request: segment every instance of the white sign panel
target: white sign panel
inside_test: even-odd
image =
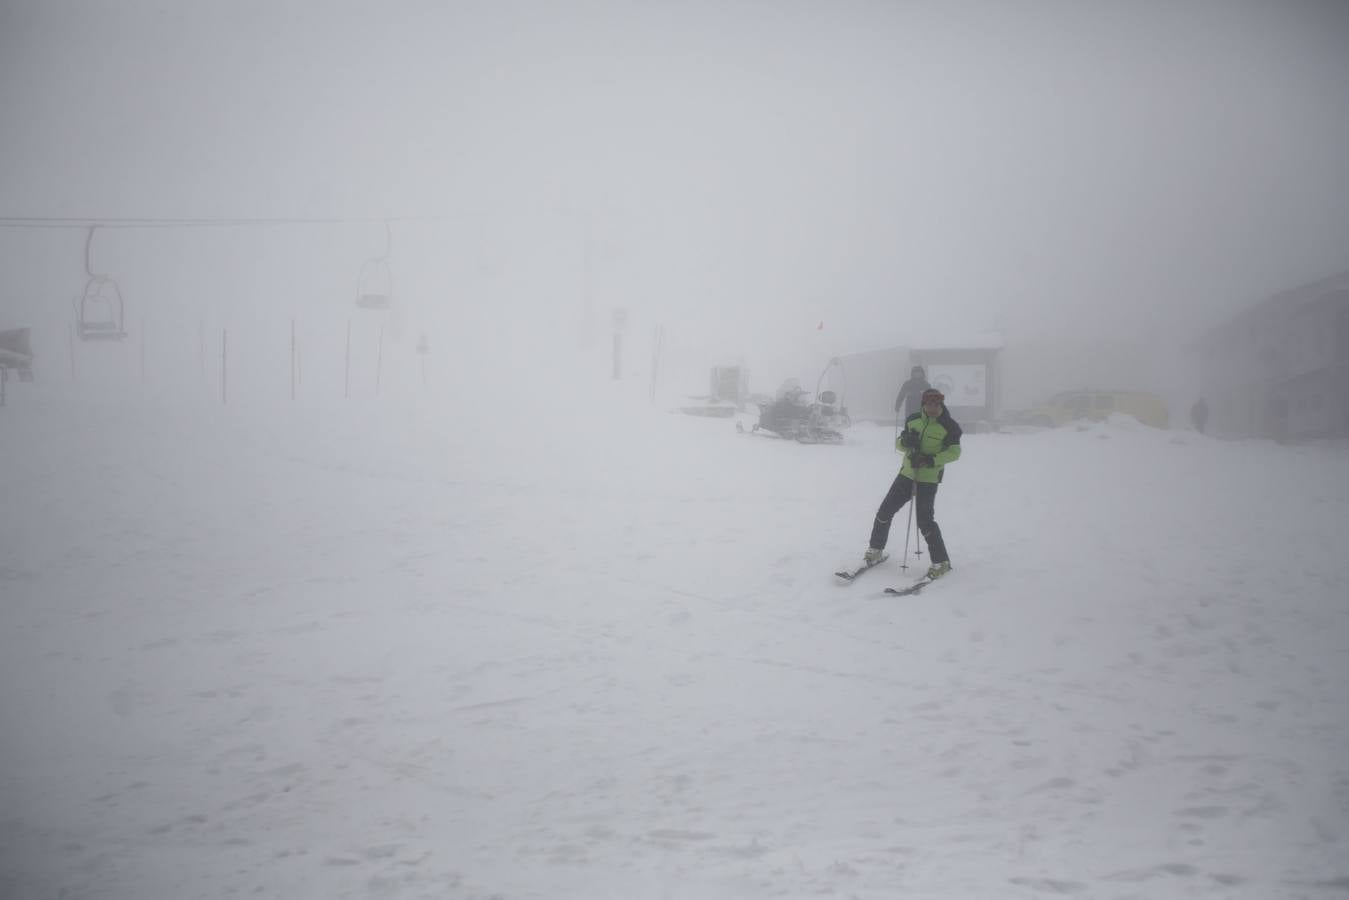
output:
[[[938,364],[925,367],[928,381],[945,395],[945,402],[948,407],[977,407],[986,405],[986,366],[982,364]]]

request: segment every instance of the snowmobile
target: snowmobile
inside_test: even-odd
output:
[[[831,390],[819,391],[811,400],[794,379],[790,379],[779,390],[773,401],[759,401],[759,422],[753,425],[750,433],[796,441],[809,444],[843,442],[843,435],[839,429],[848,427],[851,423],[846,410],[839,402],[836,393]],[[737,430],[744,432],[744,426],[737,422]]]

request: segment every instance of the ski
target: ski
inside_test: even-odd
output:
[[[885,588],[884,593],[888,595],[897,596],[907,596],[914,595],[920,592],[923,588],[932,583],[935,579],[924,577],[908,587],[902,588],[895,588],[889,587]]]
[[[865,563],[854,569],[834,572],[836,576],[846,581],[850,582],[869,569],[875,567],[889,558],[888,553],[875,562],[869,563]]]

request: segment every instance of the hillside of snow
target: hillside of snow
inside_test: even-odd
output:
[[[915,598],[887,598],[881,589],[913,580],[926,557],[902,571],[904,522],[892,531],[892,560],[847,586],[831,573],[861,558],[875,509],[898,468],[891,427],[855,426],[842,446],[808,446],[737,434],[731,422],[670,414],[614,390],[506,408],[464,397],[260,409],[108,398],[44,383],[11,387],[0,431],[0,896],[7,900],[191,898],[932,898],[1326,898],[1349,893],[1349,459],[1342,448],[1222,442],[1121,421],[1031,434],[967,434],[936,501],[955,571]]]

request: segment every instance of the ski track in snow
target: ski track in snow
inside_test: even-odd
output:
[[[595,416],[465,434],[425,411],[370,408],[291,413],[284,422],[236,410],[167,414],[149,405],[108,411],[45,386],[3,410],[5,519],[0,525],[0,898],[388,897],[1319,898],[1349,894],[1349,581],[1343,530],[1349,519],[1349,458],[1342,450],[1217,441],[1118,422],[1035,434],[968,434],[937,501],[956,571],[914,598],[881,594],[918,576],[900,571],[905,526],[895,523],[889,562],[845,585],[830,574],[861,556],[875,508],[898,467],[889,427],[855,426],[844,445],[809,447],[736,435],[730,423],[635,411],[619,425]]]

